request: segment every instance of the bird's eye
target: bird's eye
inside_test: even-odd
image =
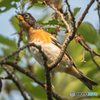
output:
[[[27,14],[24,15],[26,19],[27,18],[30,16]]]

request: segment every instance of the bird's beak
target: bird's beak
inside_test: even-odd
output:
[[[20,21],[24,20],[24,18],[20,15],[16,15],[15,17]]]

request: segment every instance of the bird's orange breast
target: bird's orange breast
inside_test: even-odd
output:
[[[43,44],[47,43],[46,44],[53,42],[52,41],[50,37],[56,38],[54,37],[50,34],[49,33],[44,31],[44,30],[41,29],[35,30],[34,31],[32,27],[31,29],[30,27],[29,32],[27,35],[29,43],[34,42],[43,42]]]

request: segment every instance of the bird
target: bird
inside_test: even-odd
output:
[[[29,43],[34,43],[38,46],[41,46],[41,50],[43,51],[46,56],[47,60],[47,65],[49,65],[54,61],[56,60],[59,55],[62,46],[53,35],[49,33],[45,30],[44,29],[35,19],[30,13],[24,12],[26,13],[21,13],[17,15],[16,16],[16,17],[19,21],[21,26],[25,32]],[[93,90],[93,86],[98,84],[83,74],[77,67],[70,55],[69,55],[67,51],[65,51],[64,55],[60,63],[54,68],[51,70],[55,73],[56,72],[63,72],[67,74],[69,74],[75,77],[81,81],[83,83],[91,90]],[[36,47],[31,46],[30,49],[31,53],[35,59],[40,65],[44,67],[44,63],[42,55]]]

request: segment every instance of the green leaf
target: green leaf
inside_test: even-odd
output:
[[[3,12],[8,11],[6,10],[10,10],[9,9],[14,7],[15,9],[17,7],[16,2],[19,2],[21,0],[2,0],[0,3],[0,8],[5,7],[5,9],[3,10],[0,9],[0,13]],[[12,5],[12,1],[16,1],[13,3]]]
[[[40,80],[45,82],[45,72],[44,72],[42,67],[38,67],[37,75],[36,75],[39,80],[40,78]]]
[[[1,68],[1,64],[0,66],[0,74],[5,70]]]
[[[36,99],[47,100],[46,97],[46,92],[40,85],[36,86],[33,86],[35,85],[31,83],[27,83],[26,85],[25,83],[25,87],[31,92],[35,99],[38,98]]]
[[[3,56],[12,52],[16,50],[17,47],[16,42],[15,40],[11,40],[2,36],[0,36],[0,43],[8,47],[4,48],[3,46],[1,49],[3,51],[4,55]],[[14,61],[12,60],[14,60],[14,56],[13,56],[9,58],[11,59],[10,60]]]
[[[49,33],[56,30],[56,28],[51,28],[53,27],[49,28],[48,27],[48,31]]]
[[[21,82],[25,84],[30,82],[34,82],[33,81],[32,79],[28,77],[23,74],[19,73],[16,74],[19,74],[21,77]]]
[[[12,48],[16,48],[17,46],[16,45],[16,41],[15,40],[11,40],[2,36],[0,36],[0,43],[4,44],[5,45],[10,46]]]
[[[82,23],[78,29],[78,30],[85,40],[90,43],[95,44],[97,43],[97,34],[95,29],[90,23],[86,22]]]
[[[74,14],[73,12],[74,16],[76,16],[76,15],[80,10],[82,8],[75,8],[74,10]]]
[[[95,74],[99,72],[99,71],[96,67],[94,68],[88,72],[87,76],[91,78],[92,78],[96,75]]]
[[[26,38],[25,31],[23,35],[22,33],[22,40],[25,45],[27,42],[28,42]]]
[[[48,23],[43,23],[40,21],[38,21],[39,24],[46,25],[58,25],[58,21],[54,19],[47,22]]]
[[[18,20],[14,15],[10,20],[13,26],[16,30],[17,31],[19,31],[20,28],[18,24],[19,24],[19,21]]]
[[[32,8],[33,6],[36,7],[41,8],[45,8],[47,6],[43,5],[42,4],[43,1],[42,0],[38,0],[38,3],[34,3],[34,5],[28,7],[28,9]]]

